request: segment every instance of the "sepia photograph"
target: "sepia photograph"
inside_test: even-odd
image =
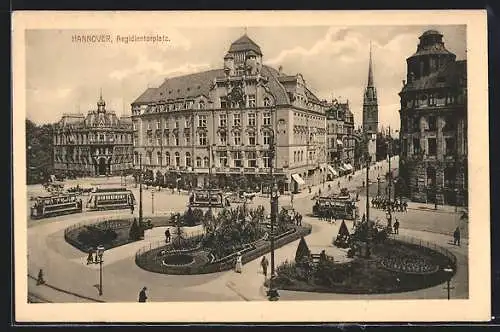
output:
[[[485,320],[490,319],[488,122],[486,16],[482,11],[385,12],[299,12],[285,12],[29,13],[16,13],[13,18],[14,100],[15,282],[15,307],[21,321],[310,321]]]

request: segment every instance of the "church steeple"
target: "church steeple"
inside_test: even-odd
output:
[[[369,61],[369,65],[368,78],[368,82],[367,87],[374,87],[373,75],[372,52],[372,44],[370,40],[370,44]]]

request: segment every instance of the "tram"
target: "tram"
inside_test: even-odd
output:
[[[354,201],[350,197],[338,196],[327,196],[325,197],[319,197],[313,207],[313,215],[319,217],[326,216],[330,214],[333,218],[339,219],[356,220],[356,206]]]
[[[46,196],[40,197],[36,197],[33,205],[31,208],[31,217],[34,219],[39,219],[48,217],[52,217],[60,215],[76,213],[82,213],[82,203],[81,199],[74,194],[59,194],[57,195]]]
[[[131,191],[125,188],[107,188],[105,189],[97,189],[91,193],[87,202],[86,208],[89,210],[101,210],[124,209],[132,209],[136,202],[134,195]]]
[[[222,191],[216,190],[199,190],[194,191],[191,195],[189,199],[189,205],[192,207],[208,207],[210,206],[215,208],[217,207],[221,208],[229,205],[228,199],[223,193]]]

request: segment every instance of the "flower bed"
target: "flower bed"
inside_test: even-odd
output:
[[[420,245],[394,240],[388,240],[373,246],[372,255],[370,259],[358,258],[350,262],[340,263],[325,261],[311,268],[307,268],[302,265],[297,266],[296,262],[286,262],[278,267],[275,286],[280,289],[298,291],[356,294],[373,294],[392,293],[410,291],[427,288],[443,283],[449,277],[442,269],[448,266],[456,267],[451,253],[444,252],[445,248],[438,248],[431,244],[431,248]],[[398,262],[403,264],[396,263],[397,268],[391,268],[391,263]]]
[[[91,247],[95,249],[98,245],[102,245],[106,250],[127,244],[135,241],[129,238],[129,231],[133,221],[128,219],[115,219],[98,222],[93,224],[80,224],[69,227],[64,231],[64,239],[70,244],[81,251],[87,253]]]
[[[152,272],[167,274],[181,275],[198,274],[205,274],[226,271],[234,268],[236,256],[236,252],[230,254],[218,260],[211,260],[210,253],[202,248],[195,249],[190,253],[194,258],[194,263],[187,266],[173,266],[161,264],[161,260],[157,257],[163,250],[165,254],[171,249],[171,245],[167,245],[162,247],[149,250],[143,248],[137,252],[135,258],[136,264],[143,269]],[[240,251],[242,255],[242,262],[245,264],[269,252],[270,250],[270,242],[260,239],[254,243],[246,245],[244,250]],[[300,238],[311,233],[311,226],[305,223],[304,226],[295,227],[286,234],[280,234],[283,235],[275,240],[275,248],[281,247]]]

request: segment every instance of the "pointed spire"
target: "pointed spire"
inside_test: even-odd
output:
[[[369,67],[368,78],[368,82],[367,86],[369,87],[373,87],[374,85],[373,79],[372,58],[372,43],[370,40],[370,45],[369,62]]]

